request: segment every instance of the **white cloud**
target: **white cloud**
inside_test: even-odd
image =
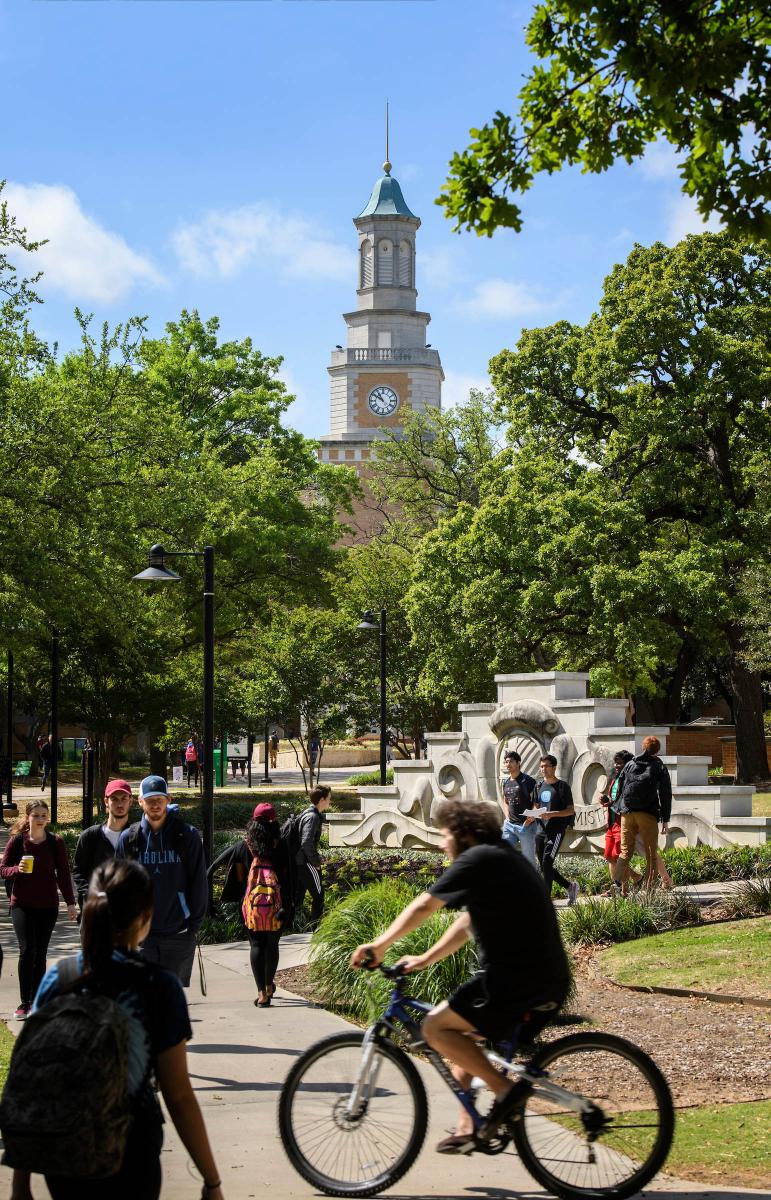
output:
[[[444,411],[465,403],[468,399],[471,390],[488,391],[491,387],[490,378],[485,376],[475,376],[450,370],[446,370],[445,380],[442,386],[442,407]]]
[[[459,255],[457,249],[453,252],[446,246],[433,249],[419,249],[417,257],[418,284],[425,282],[427,286],[437,289],[446,289],[458,283],[460,273],[458,266]]]
[[[541,313],[554,306],[555,300],[548,303],[527,284],[492,278],[478,283],[466,299],[458,302],[457,307],[460,311],[473,318],[485,318],[502,319],[517,318]]]
[[[639,162],[639,168],[645,177],[651,180],[671,182],[679,180],[678,169],[680,161],[678,157],[678,151],[667,141],[653,143],[648,147]]]
[[[121,236],[106,229],[95,219],[84,212],[74,191],[65,185],[22,184],[8,183],[3,195],[11,211],[33,240],[48,239],[48,243],[36,252],[32,266],[44,272],[43,287],[58,289],[79,301],[112,302],[138,285],[161,285],[165,281],[150,259],[132,249]]]
[[[288,215],[266,204],[255,204],[229,210],[211,210],[201,220],[181,225],[173,235],[172,242],[179,261],[188,270],[200,276],[232,278],[254,262],[269,259],[278,264],[288,276],[295,278],[356,282],[356,254],[350,247],[320,236],[316,225],[302,216]]]
[[[667,245],[673,245],[682,240],[689,234],[699,234],[707,232],[719,232],[721,228],[720,222],[716,214],[711,214],[706,221],[698,211],[694,199],[687,195],[681,194],[670,199],[667,207],[668,223],[666,241]]]

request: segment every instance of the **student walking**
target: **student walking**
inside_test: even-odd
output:
[[[107,820],[87,828],[79,836],[74,855],[73,875],[79,906],[83,907],[93,872],[104,862],[114,857],[122,831],[127,827],[132,797],[131,784],[125,780],[117,779],[109,782],[105,789],[105,806],[107,813]]]
[[[278,733],[274,731],[270,736],[269,745],[269,764],[271,769],[276,769],[280,743],[280,739]]]
[[[40,800],[27,803],[25,814],[13,826],[0,866],[0,876],[11,884],[10,915],[19,947],[19,976],[20,1002],[15,1013],[17,1019],[24,1020],[30,1011],[35,994],[46,969],[46,958],[51,936],[57,919],[60,891],[65,901],[69,918],[74,922],[78,916],[65,844],[62,838],[47,831],[50,815],[47,804]]]
[[[579,891],[578,884],[564,877],[556,867],[555,862],[566,832],[571,825],[575,811],[572,792],[568,783],[556,777],[557,758],[553,755],[544,753],[540,761],[540,768],[543,778],[535,788],[535,802],[543,811],[538,819],[543,823],[545,835],[540,854],[541,867],[548,895],[552,894],[552,882],[555,881],[567,891],[569,905],[575,904]]]
[[[296,872],[294,906],[296,914],[301,915],[306,891],[311,895],[311,920],[317,922],[322,915],[324,899],[323,884],[320,871],[321,861],[319,846],[323,821],[323,813],[329,808],[331,801],[331,788],[325,785],[317,785],[309,795],[310,805],[300,816],[299,829],[299,848],[296,855]]]
[[[618,879],[625,895],[628,888],[630,862],[639,838],[646,861],[644,887],[652,887],[656,879],[658,850],[658,821],[661,820],[661,833],[666,834],[671,813],[672,799],[671,781],[667,768],[658,756],[660,741],[650,734],[642,741],[642,753],[626,764],[621,778],[620,799],[621,825],[621,852],[618,862]]]
[[[136,951],[153,922],[153,877],[135,862],[110,860],[96,868],[82,914],[82,954],[50,970],[43,980],[35,1001],[34,1013],[42,1012],[61,994],[63,986],[76,993],[101,996],[115,1002],[116,1021],[120,1019],[127,1042],[126,1091],[131,1117],[125,1141],[111,1129],[111,1140],[116,1141],[115,1173],[99,1178],[45,1173],[45,1181],[54,1200],[159,1200],[162,1180],[161,1158],[163,1119],[153,1084],[156,1078],[168,1112],[185,1148],[203,1179],[202,1197],[206,1200],[224,1200],[220,1178],[198,1102],[191,1087],[186,1058],[186,1043],[192,1035],[185,995],[177,978],[158,965],[146,962]],[[28,1171],[15,1169],[12,1200],[31,1200]],[[66,1074],[60,1068],[49,1083],[59,1102],[66,1102]],[[71,1095],[72,1106],[77,1107],[79,1096]]]
[[[521,770],[521,756],[515,749],[505,752],[504,757],[507,773],[502,782],[502,803],[504,814],[502,837],[514,847],[519,846],[524,857],[537,869],[536,840],[537,836],[542,827],[535,818],[524,816],[525,812],[532,808],[536,784],[536,780]]]
[[[184,986],[189,986],[196,947],[196,934],[207,910],[208,892],[202,842],[197,829],[183,821],[176,811],[168,811],[168,793],[166,780],[159,776],[148,776],[141,781],[139,798],[144,817],[125,829],[119,838],[116,854],[117,859],[137,859],[153,877],[155,899],[152,924],[139,952],[147,961],[159,964],[176,974]]]
[[[274,808],[269,802],[256,805],[245,835],[245,846],[248,856],[248,871],[241,909],[250,945],[250,963],[258,991],[255,1005],[261,1008],[268,1007],[275,992],[274,978],[278,967],[280,932],[291,920],[291,879],[288,859]]]
[[[43,742],[39,749],[40,754],[42,773],[41,791],[44,791],[50,774],[54,752],[52,735],[49,735]]]
[[[186,772],[187,786],[191,787],[191,775],[193,778],[193,782],[197,787],[199,772],[199,762],[197,746],[194,740],[190,739],[187,743],[184,752],[184,759]]]

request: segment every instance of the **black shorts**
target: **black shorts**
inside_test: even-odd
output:
[[[513,995],[508,987],[496,987],[494,973],[491,987],[490,973],[483,970],[461,985],[448,1000],[449,1007],[492,1043],[513,1040],[516,1033],[519,1041],[531,1041],[553,1017],[564,1002],[568,989],[567,985],[553,988],[529,997]]]

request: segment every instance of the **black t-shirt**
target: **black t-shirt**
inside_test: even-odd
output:
[[[573,806],[573,800],[571,788],[565,780],[558,780],[551,784],[543,780],[536,785],[535,794],[535,805],[551,811],[558,811]],[[566,818],[551,818],[547,821],[541,823],[545,831],[547,837],[551,836],[570,827],[573,823],[573,816]]]
[[[521,771],[515,779],[510,776],[503,777],[502,786],[502,792],[508,808],[508,820],[513,823],[522,824],[524,811],[531,807],[532,796],[535,788],[535,780]]]
[[[504,841],[493,845],[475,845],[462,852],[429,890],[430,894],[439,899],[450,909],[466,908],[470,916],[482,967],[487,971],[491,993],[495,987],[498,1000],[531,997],[565,985],[570,975],[553,906],[540,878],[531,865]]]

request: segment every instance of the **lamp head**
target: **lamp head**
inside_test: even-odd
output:
[[[181,577],[165,565],[165,549],[161,544],[156,544],[151,547],[148,557],[148,567],[133,577],[134,581],[168,582],[179,581]]]
[[[380,622],[371,610],[366,610],[363,614],[363,618],[356,629],[360,631],[369,631],[380,632]]]

